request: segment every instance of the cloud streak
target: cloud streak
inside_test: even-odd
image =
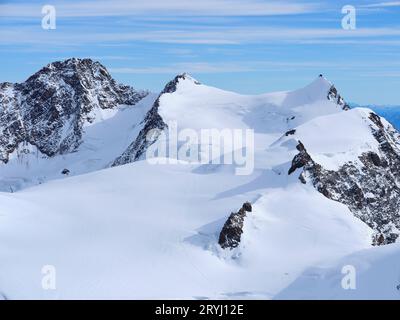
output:
[[[285,15],[303,14],[317,11],[319,7],[315,2],[284,1],[238,0],[204,0],[200,1],[196,0],[132,0],[128,1],[120,0],[109,1],[101,0],[95,1],[84,1],[80,2],[66,1],[56,1],[52,4],[56,6],[58,17],[93,17],[116,16],[136,16],[141,15],[154,16],[262,16]],[[5,4],[0,4],[0,16],[13,17],[36,17],[41,15],[41,4],[33,4],[26,2],[27,3]]]
[[[229,63],[219,64],[204,62],[195,62],[193,63],[178,63],[167,66],[150,67],[140,68],[131,67],[115,68],[109,68],[110,72],[118,74],[176,74],[186,72],[199,74],[202,73],[210,74],[208,73],[227,73],[248,72],[255,71],[255,69],[251,67],[243,66],[236,64]]]
[[[400,1],[392,1],[390,2],[386,2],[374,3],[366,5],[364,5],[361,7],[368,8],[379,8],[396,7],[400,7]]]
[[[89,43],[97,43],[101,44],[110,43],[151,42],[155,43],[233,45],[257,43],[303,44],[324,43],[341,44],[361,44],[373,40],[382,43],[398,42],[400,34],[400,28],[359,28],[351,31],[338,28],[300,28],[266,27],[255,26],[251,27],[227,27],[215,26],[211,27],[197,26],[186,26],[182,28],[171,26],[169,30],[140,28],[135,32],[101,32],[96,30],[80,32],[72,28],[65,31],[52,31],[22,27],[15,28],[11,27],[3,28],[0,37],[1,44],[35,44],[68,46],[77,46]]]
[[[329,61],[301,61],[297,62],[289,61],[251,61],[247,62],[239,61],[233,61],[228,63],[193,62],[181,63],[177,63],[161,66],[139,67],[131,67],[109,68],[109,71],[116,74],[174,74],[186,72],[197,74],[228,73],[258,72],[275,71],[292,71],[302,69],[308,69],[341,70],[345,71],[354,70],[359,70],[363,71],[367,70],[373,66],[383,69],[389,68],[393,71],[385,71],[385,74],[398,74],[398,72],[394,72],[392,68],[400,68],[400,63],[386,62],[388,61],[374,62],[368,61],[356,63],[352,62],[344,63],[336,63]]]

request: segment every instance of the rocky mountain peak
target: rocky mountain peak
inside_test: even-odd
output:
[[[336,87],[321,74],[316,79],[306,86],[300,89],[290,92],[289,93],[285,102],[287,106],[294,107],[298,105],[309,105],[322,104],[319,102],[328,100],[332,102],[337,107],[343,110],[348,110],[349,107],[337,90]]]
[[[334,84],[333,84],[328,80],[321,74],[318,77],[310,86],[316,89],[317,90],[321,90],[322,92],[326,92],[327,99],[339,105],[343,110],[347,110],[350,109],[349,105],[348,105],[339,93]]]
[[[343,110],[347,110],[350,109],[349,105],[348,105],[339,93],[334,84],[332,83],[326,78],[321,74],[308,86],[309,91],[310,90],[315,91],[320,93],[326,96],[328,100],[329,100],[335,103],[340,106]]]
[[[321,74],[318,77],[313,80],[310,84],[305,87],[305,89],[316,92],[323,91],[328,91],[332,85],[332,83],[325,77]]]
[[[74,91],[84,100],[85,104],[93,104],[93,107],[99,107],[105,109],[112,108],[119,104],[136,104],[136,92],[129,87],[118,84],[111,76],[105,67],[98,62],[88,59],[82,59],[72,58],[64,61],[58,61],[51,63],[33,75],[24,83],[19,86],[25,94],[29,94],[32,88],[46,89],[49,97],[61,89],[69,92]],[[94,95],[97,99],[91,99]]]
[[[184,73],[178,75],[172,80],[167,83],[150,109],[147,113],[142,123],[142,129],[137,137],[128,147],[121,156],[118,157],[110,166],[116,166],[139,160],[139,159],[143,158],[144,154],[148,147],[156,141],[161,131],[165,130],[168,126],[161,117],[159,113],[160,99],[163,95],[176,92],[180,83],[187,80],[195,85],[200,85],[200,83],[188,74]],[[151,132],[155,133],[150,139],[148,134]]]
[[[134,105],[149,93],[142,91],[137,91],[130,87],[118,84],[101,64],[90,59],[82,59],[72,58],[67,60],[54,62],[49,64],[28,78],[25,82],[13,85],[6,83],[0,84],[0,108],[2,112],[0,119],[0,161],[7,162],[10,154],[23,142],[36,146],[40,151],[48,156],[74,151],[80,144],[84,124],[94,122],[98,113],[96,110],[115,108],[119,105]]]
[[[187,73],[183,73],[178,75],[174,78],[174,79],[167,83],[163,90],[162,90],[161,94],[167,93],[171,93],[175,92],[180,81],[188,81],[192,82],[197,85],[201,85],[199,84],[201,83],[192,77]]]
[[[66,60],[53,62],[44,67],[33,75],[27,79],[25,83],[32,84],[36,84],[48,81],[65,81],[66,84],[80,84],[86,86],[90,85],[90,81],[113,81],[113,80],[106,68],[99,63],[89,59],[82,59],[72,58]]]

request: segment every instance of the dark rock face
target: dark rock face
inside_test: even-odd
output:
[[[91,123],[95,120],[95,109],[112,109],[121,104],[134,105],[148,94],[147,92],[139,92],[128,86],[117,84],[103,65],[88,59],[77,59],[73,58],[62,62],[55,62],[48,65],[36,73],[23,83],[17,84],[4,83],[0,84],[0,161],[7,162],[9,154],[13,152],[21,142],[29,143],[36,146],[40,151],[48,156],[52,156],[74,151],[80,145],[82,134],[82,128],[85,122]]]
[[[172,80],[168,83],[166,85],[160,95],[164,94],[165,93],[172,93],[176,91],[177,89],[177,84],[178,84],[180,80],[185,80],[189,79],[193,81],[195,84],[200,85],[200,82],[191,78],[187,73],[183,73],[183,74],[178,75]]]
[[[167,128],[167,124],[165,124],[162,118],[158,113],[159,103],[159,97],[155,102],[152,107],[146,115],[145,119],[143,120],[141,124],[143,127],[139,133],[137,137],[128,147],[121,156],[118,157],[112,164],[112,166],[117,166],[122,165],[136,161],[140,159],[144,155],[146,151],[149,146],[156,142],[157,139],[163,130]],[[152,136],[149,132],[153,132]]]
[[[288,131],[285,133],[285,136],[293,135],[297,132],[295,131],[297,130],[293,129]]]
[[[299,143],[296,147],[296,148],[299,152],[294,158],[292,161],[292,164],[288,172],[289,175],[295,171],[297,169],[299,169],[303,167],[310,161],[311,161],[311,158],[307,152],[304,146],[300,141]]]
[[[327,96],[328,100],[335,102],[337,104],[342,107],[343,110],[349,110],[350,108],[349,106],[344,100],[338,92],[335,86],[333,84],[329,91]]]
[[[371,130],[374,137],[379,143],[379,149],[378,153],[372,151],[363,153],[359,157],[359,162],[353,161],[345,164],[335,171],[325,169],[311,158],[302,144],[298,145],[299,154],[293,159],[289,174],[300,168],[304,168],[299,178],[303,183],[311,182],[316,189],[329,199],[345,204],[355,215],[376,231],[373,240],[374,245],[394,243],[400,234],[400,134],[393,128],[384,126],[379,116],[371,112],[369,117]]]
[[[177,76],[167,84],[154,103],[151,109],[149,110],[141,124],[143,128],[142,128],[137,137],[128,147],[121,156],[120,156],[113,162],[112,166],[116,166],[125,164],[136,161],[142,158],[148,147],[157,141],[157,139],[162,131],[168,128],[167,124],[163,120],[158,111],[160,104],[160,99],[163,94],[173,93],[177,90],[177,86],[180,80],[185,80],[190,78],[187,74],[183,74]],[[194,80],[193,80],[196,85],[201,84]]]
[[[15,85],[10,83],[4,83],[0,85],[0,161],[7,163],[8,161],[8,155],[13,152],[20,142],[23,141],[26,135],[23,123],[21,119],[21,113],[19,101],[19,95],[15,89]]]
[[[252,207],[250,203],[246,202],[239,211],[231,214],[221,230],[218,243],[224,249],[228,248],[231,249],[236,248],[239,244],[241,240],[241,236],[243,232],[243,225],[245,217],[247,212],[252,212]]]

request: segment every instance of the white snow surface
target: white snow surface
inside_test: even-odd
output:
[[[387,246],[358,251],[343,258],[328,267],[313,267],[306,270],[295,282],[285,289],[274,298],[278,299],[306,299],[335,300],[333,299],[360,300],[370,299],[379,300],[400,300],[400,245],[396,243]],[[354,281],[354,286],[349,288],[345,278],[344,287],[342,285],[343,278],[349,274],[349,270],[354,273]]]
[[[336,170],[345,163],[351,161],[358,161],[358,156],[367,151],[373,151],[377,152],[379,144],[371,133],[371,121],[368,120],[369,115],[372,111],[366,108],[357,108],[348,111],[317,117],[296,128],[295,134],[283,138],[278,141],[280,146],[286,146],[290,149],[294,150],[299,140],[303,143],[313,160],[322,165],[325,169],[332,170]]]
[[[161,95],[159,112],[165,122],[176,121],[181,128],[201,129],[208,128],[222,129],[227,128],[252,128],[258,133],[281,133],[287,129],[295,127],[317,116],[341,112],[341,108],[326,98],[332,83],[321,77],[302,89],[290,92],[278,92],[252,96],[248,95],[242,95],[199,84],[194,79],[188,78],[184,80],[180,79],[175,92]]]
[[[9,299],[123,298],[149,299],[166,298],[172,299],[225,298],[271,298],[292,281],[306,268],[369,246],[370,230],[344,207],[299,184],[263,189],[258,180],[268,185],[268,171],[240,178],[229,173],[199,174],[191,173],[191,167],[186,165],[151,166],[142,161],[136,163],[48,183],[12,194],[1,194],[0,217],[0,291]],[[228,214],[249,199],[255,203],[254,211],[246,222],[242,245],[233,251],[224,251],[217,246],[218,234]],[[41,268],[46,265],[55,266],[57,273],[56,290],[43,290],[41,286],[42,277]]]
[[[346,291],[329,291],[335,278],[340,283],[342,274],[332,267],[347,256],[354,257],[361,265],[377,253],[386,259],[371,261],[371,268],[362,269],[378,277],[379,264],[382,260],[388,268],[392,257],[390,249],[370,248],[372,230],[352,214],[346,206],[326,198],[312,187],[299,182],[297,173],[287,175],[298,141],[302,141],[313,158],[328,168],[334,168],[364,151],[376,148],[367,122],[368,108],[345,111],[326,97],[331,84],[321,77],[305,88],[295,91],[246,96],[197,84],[189,78],[180,81],[176,92],[161,96],[159,112],[165,122],[176,120],[180,128],[202,129],[207,128],[255,129],[255,169],[252,174],[243,176],[235,175],[235,165],[197,165],[184,163],[153,165],[144,160],[113,168],[106,168],[138,135],[140,123],[157,96],[151,94],[134,107],[122,107],[114,114],[101,115],[96,123],[86,127],[82,145],[77,152],[49,159],[37,153],[32,146],[25,146],[29,153],[17,152],[8,164],[0,166],[0,190],[9,191],[10,186],[20,190],[14,193],[0,192],[0,295],[7,299],[160,299],[257,299],[326,297],[346,297]],[[219,232],[230,213],[239,209],[246,200],[252,203],[253,211],[246,216],[241,244],[233,250],[222,250],[218,244]],[[303,295],[315,283],[311,280],[302,281],[310,267],[332,275],[315,294]],[[56,271],[56,290],[42,290],[42,268],[47,265],[54,266]],[[61,175],[63,167],[71,171],[69,178]],[[296,128],[295,135],[285,136],[285,131]]]

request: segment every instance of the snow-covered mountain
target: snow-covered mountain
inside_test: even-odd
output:
[[[187,74],[178,75],[158,94],[139,91],[115,83],[102,65],[89,60],[73,59],[51,64],[20,85],[3,84],[0,99],[3,163],[0,169],[0,210],[0,295],[9,298],[255,298],[293,297],[300,290],[295,281],[311,268],[330,268],[360,250],[370,252],[397,245],[371,247],[396,242],[400,229],[399,203],[400,199],[400,135],[387,121],[366,108],[350,109],[335,87],[321,75],[303,89],[249,96],[226,91],[202,84]],[[254,168],[245,175],[235,174],[243,164],[181,160],[155,164],[147,159],[147,152],[156,146],[173,143],[170,131],[182,132],[185,128],[201,135],[202,130],[254,130],[254,146],[248,150],[236,149],[235,143],[224,149],[223,157],[232,152],[253,152]],[[57,269],[57,288],[48,292],[40,287],[41,269],[46,264]],[[199,151],[209,146],[209,140],[193,143]],[[314,283],[300,282],[304,290]],[[175,154],[168,149],[167,158],[171,159]],[[21,90],[30,83],[30,90]]]
[[[399,234],[400,222],[399,209],[400,145],[400,135],[389,123],[368,109],[356,109],[343,113],[315,119],[297,128],[291,136],[283,138],[280,145],[296,146],[298,153],[293,160],[289,173],[302,167],[302,172],[299,178],[303,183],[310,183],[327,198],[343,203],[348,206],[353,213],[376,231],[374,244],[390,243],[395,242]]]
[[[143,127],[139,135],[121,156],[115,161],[114,165],[125,164],[139,159],[143,159],[146,148],[155,141],[146,140],[147,133],[154,129],[167,130],[169,121],[178,121],[178,128],[209,129],[238,128],[242,129],[250,128],[263,135],[277,135],[306,121],[316,116],[333,113],[347,109],[347,105],[338,93],[334,86],[321,76],[305,88],[292,92],[275,93],[256,96],[245,96],[202,85],[196,80],[186,74],[179,75],[166,85],[149,111],[142,125]]]
[[[61,176],[64,168],[74,174],[104,168],[106,160],[111,161],[115,154],[108,159],[104,159],[106,153],[99,149],[104,148],[104,139],[108,139],[107,148],[114,148],[111,136],[115,132],[107,132],[105,128],[97,129],[105,125],[104,121],[115,117],[121,109],[126,109],[131,118],[144,112],[138,104],[150,94],[145,91],[138,91],[130,87],[116,83],[104,66],[89,59],[73,59],[51,63],[20,84],[2,83],[0,89],[0,190],[4,191],[17,190],[26,185],[41,183],[49,179]],[[129,135],[130,127],[122,127],[113,139],[118,140]],[[74,152],[85,153],[84,155],[73,156]],[[52,158],[56,161],[45,161]],[[133,119],[127,125],[132,125]]]
[[[345,204],[360,218],[376,231],[375,242],[383,235],[379,241],[385,243],[393,243],[399,235],[400,221],[399,208],[400,162],[400,135],[390,124],[368,109],[357,109],[346,112],[349,108],[334,86],[321,76],[305,88],[292,92],[270,94],[259,96],[241,96],[202,85],[186,74],[177,77],[166,86],[146,116],[140,134],[122,155],[115,161],[114,165],[124,164],[143,158],[147,146],[155,141],[146,141],[147,132],[155,128],[167,130],[167,122],[178,119],[180,128],[194,128],[198,130],[206,128],[253,128],[257,134],[267,137],[286,133],[269,148],[275,151],[277,143],[288,150],[282,154],[290,155],[297,151],[288,174],[292,173],[297,169],[304,168],[299,178],[304,184],[308,181],[326,197]]]

